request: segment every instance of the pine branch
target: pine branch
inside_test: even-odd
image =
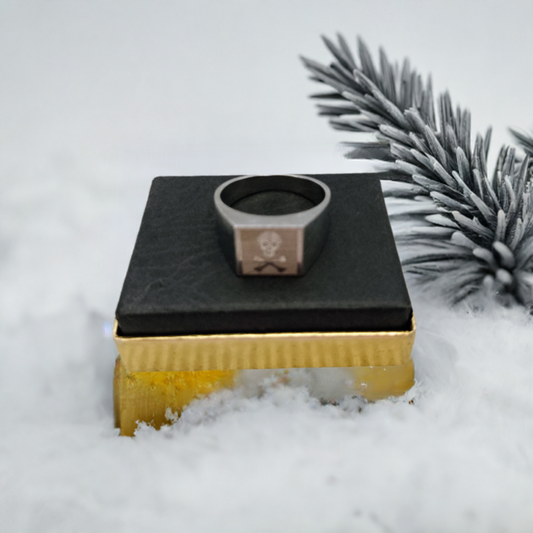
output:
[[[453,107],[448,91],[438,97],[436,111],[430,77],[425,83],[406,58],[401,67],[389,61],[384,51],[380,50],[379,69],[374,63],[368,49],[362,40],[358,39],[358,63],[340,34],[337,44],[324,37],[324,41],[334,58],[329,67],[302,57],[314,80],[334,90],[312,96],[325,104],[318,104],[319,114],[327,116],[333,128],[351,132],[374,132],[377,140],[373,142],[350,142],[348,157],[360,159],[376,159],[389,164],[392,171],[386,177],[399,184],[385,193],[403,203],[403,209],[390,218],[405,217],[419,226],[395,237],[400,245],[406,244],[403,260],[404,268],[425,282],[438,282],[451,301],[458,302],[481,290],[493,291],[505,303],[515,301],[528,307],[533,306],[533,180],[528,168],[533,168],[533,137],[513,131],[513,134],[526,153],[525,159],[518,159],[513,148],[501,148],[493,176],[489,177],[486,163],[490,143],[491,129],[483,136],[477,135],[472,146],[469,110]]]

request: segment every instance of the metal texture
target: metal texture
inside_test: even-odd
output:
[[[132,436],[140,420],[158,428],[171,421],[167,416],[171,412],[177,416],[194,398],[225,388],[231,388],[238,380],[241,370],[250,369],[276,369],[326,367],[334,368],[345,367],[351,375],[353,392],[370,400],[402,395],[414,385],[414,370],[411,353],[416,331],[416,324],[413,316],[410,329],[406,331],[368,332],[242,334],[169,336],[163,337],[123,337],[118,332],[118,324],[115,320],[114,338],[119,354],[115,368],[114,387],[115,421],[123,436]]]
[[[125,365],[119,356],[116,362],[114,380],[114,398],[115,424],[120,430],[121,436],[133,436],[139,422],[143,422],[157,428],[170,423],[178,417],[186,406],[195,399],[225,388],[231,388],[241,382],[241,370],[213,371],[192,371],[132,372]],[[388,366],[370,366],[354,367],[345,369],[347,380],[347,391],[372,401],[394,396],[400,396],[409,390],[414,384],[414,368],[412,360],[408,358],[406,362],[400,365]],[[287,374],[281,370],[274,373],[282,384]]]
[[[223,388],[231,388],[234,384],[235,375],[238,371],[165,372],[130,372],[119,357],[116,360],[113,385],[114,391],[114,410],[115,426],[119,428],[122,436],[133,436],[138,422],[142,421],[159,429],[162,425],[169,423],[168,410],[177,415],[190,403],[197,397],[207,395]]]
[[[261,276],[296,276],[303,275],[319,255],[327,236],[328,222],[327,209],[332,195],[328,186],[314,178],[297,175],[274,175],[272,176],[243,176],[229,180],[217,188],[214,195],[214,201],[218,217],[221,245],[228,260],[238,275]],[[238,201],[248,196],[265,191],[285,191],[301,195],[315,204],[312,208],[300,212],[282,215],[261,215],[242,212],[232,207]]]
[[[415,336],[416,324],[413,316],[410,329],[406,331],[358,332],[267,333],[263,334],[225,334],[137,337],[124,337],[117,332],[118,324],[115,320],[114,339],[119,353],[126,367],[132,372],[171,371],[194,371],[251,369],[334,367],[373,366],[391,366],[404,364],[409,360]]]

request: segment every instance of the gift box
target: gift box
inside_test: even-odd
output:
[[[218,185],[235,176],[158,177],[153,182],[117,308],[114,336],[119,354],[115,369],[114,390],[116,423],[123,435],[132,435],[139,420],[158,427],[167,422],[168,409],[177,414],[193,399],[222,388],[238,385],[240,371],[249,369],[344,368],[350,373],[353,393],[372,400],[402,394],[413,385],[414,375],[411,353],[415,332],[415,322],[378,179],[371,174],[312,175],[331,188],[330,218],[327,239],[321,254],[304,276],[238,276],[225,258],[218,239],[213,194]],[[239,210],[281,212],[291,203],[304,210],[306,200],[296,195],[262,192],[245,199]]]

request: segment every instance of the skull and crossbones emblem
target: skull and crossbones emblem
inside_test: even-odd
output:
[[[286,268],[279,266],[272,260],[275,256],[282,243],[282,240],[279,234],[274,231],[268,230],[262,232],[257,238],[257,242],[263,255],[263,258],[259,257],[253,258],[256,260],[263,261],[263,264],[259,265],[254,269],[259,272],[260,272],[269,265],[272,266],[278,270],[278,272],[283,272]],[[277,260],[283,262],[286,260],[284,255]]]

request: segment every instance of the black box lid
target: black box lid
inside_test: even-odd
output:
[[[154,179],[116,312],[120,334],[126,336],[178,335],[189,334],[349,331],[392,331],[409,329],[412,310],[384,202],[379,179],[371,174],[312,175],[325,182],[331,189],[330,224],[327,242],[317,261],[303,277],[238,277],[226,261],[218,243],[213,198],[216,187],[233,176],[161,177]]]

